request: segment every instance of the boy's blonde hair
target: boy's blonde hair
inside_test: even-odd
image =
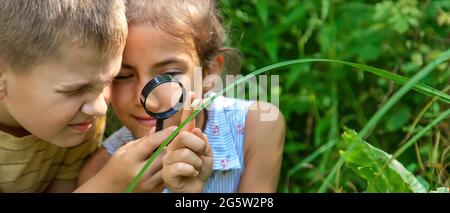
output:
[[[127,11],[126,14],[129,25],[137,25],[148,24],[159,29],[164,32],[181,39],[186,42],[192,39],[202,66],[208,69],[216,56],[220,54],[225,56],[227,62],[228,70],[234,72],[240,67],[241,58],[238,51],[232,48],[225,47],[227,35],[222,23],[222,17],[216,6],[215,0],[126,0]]]
[[[83,46],[91,46],[100,52],[99,60],[104,60],[120,54],[126,40],[127,32],[127,24],[125,14],[125,8],[123,0],[4,0],[0,0],[0,59],[4,60],[6,64],[12,67],[20,69],[26,69],[36,64],[53,59],[58,59],[64,55],[65,51],[75,44],[80,44]]]

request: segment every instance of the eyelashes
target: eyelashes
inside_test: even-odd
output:
[[[179,75],[183,73],[181,72],[167,72],[162,74],[167,74],[173,76]]]
[[[114,80],[115,81],[121,81],[128,80],[136,76],[134,75],[136,74],[128,73],[123,73],[125,74],[120,74],[115,77]],[[182,70],[174,69],[169,69],[171,70],[161,72],[158,74],[167,74],[173,76],[175,76],[180,75],[184,73]]]
[[[131,78],[135,76],[130,74],[126,75],[121,75],[119,74],[118,76],[114,77],[114,80],[126,80]]]

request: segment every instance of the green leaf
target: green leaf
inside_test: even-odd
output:
[[[267,0],[257,0],[256,5],[257,11],[262,23],[262,24],[264,27],[267,26],[268,20],[269,15],[268,10]]]
[[[298,87],[299,78],[303,75],[305,75],[310,69],[311,64],[301,64],[299,65],[294,65],[290,68],[289,73],[289,78],[286,79],[286,81],[285,85],[287,90],[290,90],[294,85]]]
[[[285,143],[284,148],[284,153],[288,154],[297,153],[300,151],[303,151],[307,149],[308,148],[307,144],[297,141],[293,141]]]
[[[425,178],[421,176],[417,176],[418,181],[424,186],[427,191],[431,190],[430,189],[430,184],[424,179]]]
[[[265,48],[272,62],[276,62],[278,60],[278,56],[279,44],[278,40],[274,38],[271,38],[265,42],[264,45]]]
[[[450,193],[450,187],[441,187],[437,188],[437,189],[430,192],[431,193]]]
[[[342,138],[344,143],[347,147],[354,143],[353,148],[346,151],[341,151],[341,154],[346,164],[359,175],[367,181],[367,192],[418,192],[423,193],[428,191],[425,188],[415,176],[404,167],[401,163],[394,159],[392,159],[392,156],[362,140],[355,131],[349,130],[344,132]]]
[[[389,116],[387,121],[385,127],[387,131],[391,132],[395,131],[399,129],[406,124],[409,120],[411,115],[411,111],[409,107],[405,106],[403,106],[398,109],[394,111],[391,114],[391,116]]]
[[[325,134],[325,130],[327,130],[329,128],[330,124],[330,119],[327,117],[323,117],[325,118],[320,119],[316,125],[315,124],[314,133],[314,144],[317,146],[321,144],[321,140],[324,136]]]

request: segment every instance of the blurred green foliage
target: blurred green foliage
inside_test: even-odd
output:
[[[450,46],[450,1],[441,0],[425,1],[408,0],[388,1],[354,0],[301,0],[297,1],[283,0],[276,1],[262,0],[241,1],[235,0],[220,0],[220,8],[229,31],[229,45],[237,48],[243,53],[244,59],[242,73],[245,74],[267,65],[286,60],[301,58],[328,58],[356,62],[388,70],[406,77],[411,77]],[[367,73],[353,71],[341,65],[321,63],[296,65],[269,72],[280,75],[280,107],[286,118],[287,131],[279,189],[280,192],[316,192],[339,157],[338,145],[344,126],[358,131],[395,91],[399,86],[391,82]],[[373,145],[389,153],[393,153],[413,134],[419,131],[441,112],[449,107],[447,103],[431,102],[432,98],[411,91],[388,113],[367,140]],[[413,147],[408,149],[398,160],[417,177],[431,184],[431,188],[450,185],[449,177],[450,151],[450,124],[447,118],[425,136]],[[367,190],[367,183],[350,169],[344,165],[338,172],[332,186],[326,189],[331,192],[358,192]],[[442,90],[450,83],[450,68],[448,62],[441,65],[421,82]],[[418,114],[429,102],[431,104],[419,118]],[[412,122],[418,117],[417,123]]]
[[[409,0],[387,1],[363,0],[254,0],[247,1],[231,0],[219,0],[219,6],[229,33],[229,45],[240,50],[244,57],[241,74],[246,74],[257,69],[277,62],[301,58],[328,58],[356,62],[391,71],[410,78],[428,63],[450,47],[450,0]],[[280,88],[271,88],[281,96],[279,106],[286,119],[287,129],[279,187],[279,192],[317,192],[339,157],[339,148],[347,142],[340,140],[345,128],[360,130],[374,114],[399,87],[394,83],[367,73],[350,70],[351,68],[329,63],[313,63],[290,66],[286,68],[270,71],[270,74],[280,75]],[[372,145],[388,153],[392,153],[450,106],[411,90],[382,120],[367,140]],[[428,189],[450,186],[449,170],[450,160],[450,122],[447,118],[400,156],[398,161]],[[340,167],[327,192],[354,192],[373,191],[351,164]],[[450,68],[448,60],[420,82],[441,90],[449,89],[450,77]],[[109,135],[120,126],[110,110],[105,136]],[[395,190],[395,186],[388,187]]]

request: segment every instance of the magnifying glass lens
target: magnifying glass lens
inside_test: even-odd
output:
[[[178,83],[172,82],[164,83],[156,87],[148,94],[147,99],[145,106],[146,111],[149,111],[156,114],[165,112],[171,109],[177,105],[180,101],[180,97],[182,96],[182,89]]]
[[[185,100],[186,96],[186,92],[183,86],[179,80],[170,75],[159,75],[147,83],[144,87],[141,93],[141,103],[147,113],[152,117],[157,119],[157,124],[156,131],[162,130],[163,126],[163,121],[168,118],[172,116],[181,109]]]

